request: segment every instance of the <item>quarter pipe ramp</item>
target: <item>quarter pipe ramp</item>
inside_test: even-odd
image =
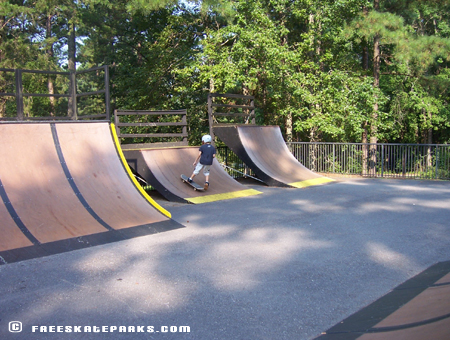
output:
[[[279,126],[234,125],[227,125],[225,126],[214,126],[214,133],[245,163],[252,169],[259,178],[267,184],[272,186],[291,187],[303,188],[308,186],[324,184],[333,181],[333,180],[320,175],[313,172],[298,162],[289,150],[283,138]]]
[[[137,149],[135,150],[127,149],[123,150],[128,163],[133,169],[168,200],[178,202],[188,202],[196,204],[261,194],[261,192],[253,189],[249,189],[232,178],[215,159],[211,168],[210,183],[210,188],[206,191],[194,191],[192,187],[181,181],[180,175],[183,174],[190,176],[193,170],[193,162],[196,158],[198,154],[198,147],[182,147],[176,148]],[[202,172],[194,178],[199,184],[204,184],[204,176]]]
[[[114,137],[114,129],[110,129],[109,122],[61,122],[57,123],[0,123],[0,195],[2,199],[0,206],[0,264],[53,254],[182,227],[171,219],[169,213],[136,187],[129,175]]]

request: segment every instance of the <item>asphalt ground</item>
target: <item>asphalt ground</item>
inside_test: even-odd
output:
[[[436,263],[450,260],[450,182],[351,178],[338,180],[331,184],[301,189],[273,188],[250,183],[248,187],[263,191],[261,195],[196,205],[175,203],[159,200],[185,228],[65,253],[0,266],[0,339],[185,339],[206,340],[313,339],[340,322],[390,292],[396,287]],[[22,322],[22,332],[9,332],[21,330],[13,321]],[[121,326],[126,326],[127,333],[119,332]]]

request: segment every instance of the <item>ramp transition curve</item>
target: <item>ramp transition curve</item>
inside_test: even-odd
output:
[[[192,187],[181,181],[180,175],[183,174],[190,176],[194,168],[193,163],[198,154],[198,147],[180,147],[178,148],[134,149],[127,149],[123,150],[126,159],[129,165],[152,186],[168,200],[178,202],[202,203],[261,194],[261,192],[253,189],[249,189],[232,178],[215,159],[211,168],[210,181],[210,185],[208,191],[194,191]],[[201,172],[195,179],[196,183],[203,184],[205,180],[203,173]]]
[[[214,133],[245,163],[251,168],[260,179],[270,186],[293,187],[302,188],[307,186],[324,184],[333,181],[333,180],[315,173],[308,169],[300,163],[296,159],[289,150],[283,138],[279,126],[234,125],[228,125],[226,126],[214,126]]]
[[[0,264],[18,261],[72,250],[182,227],[178,223],[170,219],[170,214],[154,202],[150,201],[139,192],[126,170],[127,165],[120,159],[114,137],[108,122],[60,122],[56,123],[0,123],[0,195],[2,199],[0,206]]]

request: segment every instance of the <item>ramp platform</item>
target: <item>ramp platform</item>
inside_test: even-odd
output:
[[[170,213],[161,207],[135,185],[127,172],[127,166],[122,159],[114,133],[108,122],[83,122],[27,123],[0,123],[0,195],[2,199],[0,206],[0,264],[53,254],[182,227],[170,218]]]
[[[393,339],[406,340],[412,340],[435,339],[439,340],[450,339],[450,261],[438,263],[402,284],[383,297],[329,329],[315,340],[389,340]]]
[[[193,163],[198,154],[198,147],[180,147],[178,148],[134,149],[124,149],[123,151],[129,165],[164,197],[170,201],[196,204],[222,200],[261,194],[261,192],[253,189],[249,189],[232,178],[215,159],[211,168],[210,181],[210,185],[207,191],[194,191],[192,187],[181,181],[180,177],[181,173],[190,176],[194,170]],[[204,185],[205,178],[201,171],[194,179],[198,184]]]
[[[294,187],[299,188],[332,182],[333,180],[320,175],[313,172],[298,162],[289,150],[283,138],[279,126],[236,125],[219,125],[214,127],[214,134],[220,138],[247,166],[253,170],[258,177],[268,185],[272,186],[289,187]]]

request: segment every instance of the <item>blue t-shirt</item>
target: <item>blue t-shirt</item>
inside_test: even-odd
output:
[[[215,147],[210,144],[203,144],[199,149],[199,150],[202,154],[199,162],[204,165],[212,165],[213,161],[213,156],[216,152]]]

